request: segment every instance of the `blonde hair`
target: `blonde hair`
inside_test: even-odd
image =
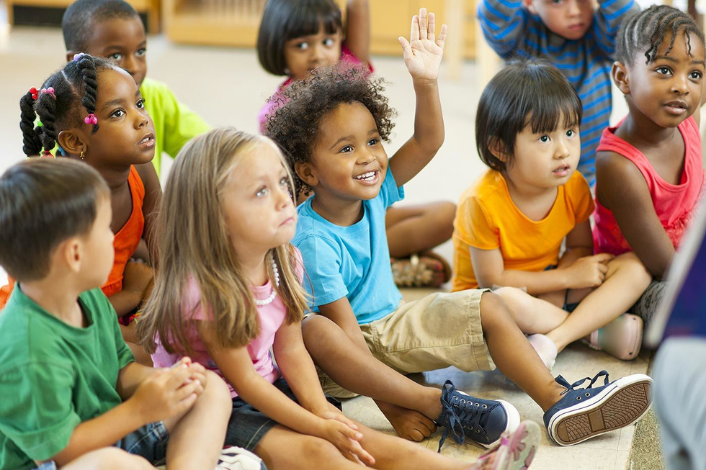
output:
[[[195,281],[199,289],[200,299],[196,307],[212,313],[217,346],[223,348],[244,346],[259,335],[259,321],[253,295],[236,253],[228,236],[222,206],[222,198],[229,176],[243,156],[265,145],[276,145],[266,137],[247,134],[231,127],[213,130],[192,140],[179,153],[167,181],[157,224],[155,256],[158,264],[154,289],[138,322],[138,332],[147,351],[154,352],[158,338],[167,352],[194,354],[185,334],[192,322],[183,320],[189,317],[191,312],[185,312],[184,300],[191,280]],[[269,278],[273,279],[272,260],[278,264],[281,281],[277,293],[287,309],[286,323],[300,321],[307,306],[307,297],[296,274],[295,263],[302,265],[294,247],[288,243],[269,250],[266,264]],[[294,185],[285,160],[278,150],[283,167],[287,170],[291,189]]]

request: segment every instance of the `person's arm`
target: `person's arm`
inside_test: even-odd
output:
[[[196,328],[212,359],[225,378],[231,385],[240,398],[276,422],[299,433],[319,437],[332,443],[345,453],[352,453],[365,460],[367,454],[357,442],[363,437],[358,431],[338,420],[327,419],[317,416],[291,400],[286,395],[256,372],[246,346],[223,348],[218,346],[213,323],[205,321],[195,321]]]
[[[416,104],[414,134],[390,159],[389,164],[398,186],[403,186],[429,163],[443,143],[445,133],[437,80],[446,36],[446,25],[442,26],[437,40],[435,34],[435,18],[433,12],[426,16],[426,10],[422,9],[419,16],[414,16],[412,22],[410,42],[400,36],[405,63],[412,77],[416,96]]]
[[[154,237],[155,231],[155,222],[161,205],[162,191],[159,179],[153,164],[149,162],[135,167],[143,183],[145,194],[143,202],[142,210],[144,218],[144,228],[142,236],[146,243],[149,250],[152,250],[155,243]],[[155,256],[152,263],[156,263],[158,261]]]
[[[370,13],[369,2],[366,0],[348,0],[347,4],[346,25],[346,36],[345,41],[347,46],[353,54],[362,62],[367,65],[370,60]]]
[[[673,259],[675,250],[655,211],[647,185],[640,171],[633,163],[613,152],[598,152],[596,160],[596,175],[597,179],[596,194],[598,201],[607,209],[611,210],[618,225],[627,242],[644,265],[655,278],[662,279]]]
[[[515,52],[524,31],[526,31],[527,13],[524,9],[522,0],[479,0],[477,10],[477,17],[484,36],[489,45],[500,57],[507,58]]]
[[[130,261],[126,265],[123,275],[123,289],[108,298],[119,318],[136,310],[142,303],[143,299],[145,299],[152,286],[154,277],[153,269],[147,264],[138,262]]]
[[[594,248],[590,222],[591,221],[587,220],[576,225],[572,231],[567,234],[565,251],[561,257],[557,267],[561,269],[571,265],[580,258],[591,256]]]
[[[599,7],[594,16],[594,22],[592,26],[593,33],[596,43],[607,56],[612,57],[615,51],[615,41],[618,30],[623,20],[628,17],[640,12],[640,5],[634,0],[598,0]]]

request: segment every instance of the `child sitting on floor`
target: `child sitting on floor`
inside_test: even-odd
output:
[[[515,324],[503,299],[482,289],[433,294],[415,302],[405,302],[392,281],[384,223],[385,208],[403,197],[402,186],[430,162],[445,138],[437,80],[446,32],[443,26],[437,41],[433,15],[423,10],[413,18],[411,44],[402,38],[405,62],[413,80],[417,103],[414,135],[389,160],[382,143],[391,134],[393,111],[382,94],[382,81],[369,79],[363,69],[318,69],[309,79],[284,89],[282,108],[267,122],[267,132],[283,149],[297,175],[298,190],[305,184],[315,194],[298,208],[299,220],[294,243],[301,251],[308,279],[303,283],[312,296],[313,315],[304,321],[304,342],[320,370],[325,392],[347,398],[359,393],[372,397],[400,435],[419,441],[435,430],[437,424],[444,427],[444,439],[451,430],[458,443],[467,437],[483,445],[492,445],[505,429],[513,429],[520,415],[508,402],[475,398],[458,391],[449,380],[441,390],[420,385],[401,374],[433,370],[453,366],[465,371],[499,369],[524,390],[542,407],[549,436],[562,445],[570,445],[629,424],[649,409],[651,380],[645,375],[629,376],[596,388],[579,389],[580,382],[569,385],[561,376],[555,380]],[[620,420],[603,421],[600,416],[611,407],[605,408],[615,394],[623,396]],[[598,418],[572,432],[566,432],[589,414]]]
[[[648,325],[662,297],[665,285],[662,281],[703,194],[704,175],[700,129],[700,108],[706,96],[702,91],[705,59],[704,36],[700,28],[687,14],[669,6],[653,6],[623,23],[618,35],[616,57],[612,73],[615,84],[625,96],[629,110],[627,117],[617,126],[605,129],[598,151],[594,239],[598,250],[618,255],[633,251],[655,279],[633,309]]]
[[[279,87],[279,92],[293,83],[307,78],[312,70],[318,67],[335,65],[340,62],[353,65],[364,65],[371,72],[369,45],[370,16],[368,0],[349,0],[347,4],[346,25],[342,21],[341,11],[333,0],[268,0],[264,10],[257,43],[259,61],[265,70],[275,75],[289,76]],[[451,279],[451,270],[446,260],[430,250],[450,239],[455,208],[453,203],[446,201],[439,201],[412,206],[389,207],[385,221],[395,283],[401,287],[437,287]],[[278,101],[270,98],[259,114],[260,129],[264,130],[266,117],[277,111]],[[297,203],[303,202],[307,196],[302,194]]]
[[[113,267],[111,193],[100,174],[86,164],[65,159],[32,159],[13,166],[0,179],[0,263],[18,283],[0,317],[0,465],[3,469],[79,470],[101,468],[152,469],[166,460],[168,470],[214,469],[223,443],[228,419],[228,391],[219,377],[186,358],[178,358],[177,367],[167,370],[156,370],[136,364],[118,329],[115,312],[99,288]]]
[[[144,26],[139,15],[130,4],[122,0],[76,0],[65,12],[62,21],[62,29],[66,50],[66,60],[71,61],[76,53],[84,53],[112,60],[132,76],[140,89],[145,105],[154,123],[155,147],[153,163],[158,175],[160,174],[162,153],[175,157],[184,144],[195,136],[207,131],[210,127],[203,119],[179,101],[166,84],[146,77],[147,69],[147,43]]]
[[[581,101],[568,81],[554,66],[542,62],[520,61],[507,66],[492,79],[481,96],[476,117],[476,144],[481,160],[491,168],[461,196],[455,224],[453,291],[479,287],[509,286],[527,289],[526,293],[516,289],[497,291],[508,303],[521,330],[532,335],[529,339],[550,369],[557,354],[569,344],[608,324],[605,329],[591,336],[591,346],[603,349],[621,359],[634,359],[640,350],[643,321],[634,315],[626,315],[612,323],[632,306],[649,284],[649,275],[635,255],[594,254],[589,217],[594,207],[589,186],[577,168],[580,152]],[[563,242],[567,249],[559,256]]]
[[[520,58],[544,58],[558,67],[576,90],[583,104],[581,154],[578,169],[592,186],[595,181],[595,152],[603,129],[608,126],[612,107],[610,73],[614,53],[616,32],[623,19],[640,11],[636,0],[537,0],[481,0],[478,5],[478,18],[484,35],[490,46],[505,60]]]

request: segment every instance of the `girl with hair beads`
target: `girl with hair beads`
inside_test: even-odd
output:
[[[167,367],[179,360],[182,351],[190,351],[194,360],[222,376],[230,386],[233,403],[226,444],[242,446],[260,456],[270,470],[319,468],[356,469],[362,464],[382,469],[465,469],[468,464],[447,458],[418,445],[364,427],[342,415],[338,401],[326,398],[319,385],[315,369],[302,340],[301,321],[308,301],[301,285],[303,270],[300,252],[289,243],[295,232],[297,214],[292,200],[293,184],[280,150],[268,139],[227,128],[215,130],[194,139],[181,150],[166,184],[163,206],[158,222],[158,253],[160,267],[152,296],[139,323],[140,333],[156,364]],[[529,464],[538,444],[539,430],[535,423],[522,423],[514,435],[505,435],[502,445],[476,462],[474,469],[518,469]]]
[[[664,286],[662,281],[701,198],[704,184],[704,170],[702,166],[701,139],[699,128],[705,57],[703,32],[688,15],[672,7],[655,5],[624,22],[618,34],[615,61],[612,70],[613,81],[624,95],[630,112],[620,124],[605,130],[598,148],[595,221],[593,236],[598,250],[616,255],[632,251],[655,279],[633,309],[648,325],[662,297]]]
[[[649,274],[634,255],[594,254],[589,217],[594,207],[589,186],[577,168],[580,155],[580,128],[582,108],[578,95],[569,82],[554,66],[544,62],[519,61],[506,67],[491,80],[481,96],[476,117],[476,142],[480,158],[490,169],[461,196],[454,231],[454,291],[479,287],[508,286],[526,289],[526,293],[516,289],[501,289],[496,292],[507,301],[522,332],[533,334],[529,339],[550,369],[557,354],[573,341],[583,338],[602,327],[606,328],[591,336],[591,344],[621,359],[634,359],[640,350],[643,322],[632,314],[612,322],[631,307],[649,285]],[[560,255],[561,245],[566,242],[566,250]]]
[[[370,73],[373,69],[369,62],[369,33],[370,25],[368,0],[349,0],[347,4],[346,25],[343,24],[341,11],[333,0],[267,0],[257,41],[258,57],[263,68],[271,74],[288,76],[287,80],[280,85],[279,92],[295,82],[306,79],[314,68],[334,65],[341,62],[351,65],[366,66]],[[394,280],[401,287],[439,286],[450,279],[451,271],[446,259],[429,250],[447,241],[451,236],[455,205],[447,201],[438,201],[413,206],[391,207],[386,214],[386,223]],[[264,132],[266,117],[275,112],[279,106],[278,100],[270,98],[259,114],[260,129]],[[307,194],[300,196],[299,203],[306,199]]]
[[[127,72],[106,60],[83,54],[79,54],[61,70],[49,77],[38,92],[34,87],[20,99],[21,117],[20,127],[24,137],[23,151],[28,156],[52,156],[51,151],[58,143],[60,155],[84,162],[98,171],[111,189],[112,220],[111,227],[115,235],[113,245],[115,253],[113,266],[107,281],[102,288],[121,320],[121,331],[140,363],[150,363],[149,358],[138,345],[133,316],[150,292],[153,278],[152,269],[145,264],[129,261],[143,236],[149,242],[154,218],[159,206],[161,190],[152,161],[155,145],[153,125],[134,80]],[[43,125],[35,128],[34,123],[37,116]]]
[[[503,430],[514,429],[521,417],[509,402],[472,397],[456,389],[448,380],[441,390],[416,383],[403,375],[454,366],[466,372],[498,369],[519,386],[542,408],[549,437],[561,445],[570,445],[633,423],[650,407],[651,378],[638,373],[609,383],[606,370],[598,373],[586,388],[580,387],[584,380],[570,384],[562,377],[554,378],[517,326],[504,300],[485,289],[434,293],[416,301],[405,302],[392,281],[384,225],[385,208],[404,196],[403,186],[430,162],[443,142],[445,133],[437,80],[446,33],[443,25],[437,41],[433,16],[423,11],[413,19],[410,44],[402,38],[405,63],[412,78],[416,96],[414,135],[389,158],[382,143],[391,135],[393,111],[382,94],[382,80],[368,80],[362,69],[319,69],[307,80],[283,90],[285,104],[268,122],[267,132],[282,148],[298,177],[298,187],[308,186],[315,194],[298,208],[299,219],[293,244],[300,249],[308,278],[304,285],[311,294],[312,315],[304,321],[303,332],[307,349],[321,370],[320,378],[325,392],[344,399],[360,394],[372,397],[400,436],[415,440],[426,438],[439,426],[444,428],[440,445],[451,432],[459,444],[467,438],[486,447],[499,439]],[[620,420],[601,419],[615,412],[620,413]],[[603,376],[603,385],[595,384]]]

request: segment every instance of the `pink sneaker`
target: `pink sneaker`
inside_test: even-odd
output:
[[[621,360],[632,360],[639,354],[641,347],[643,328],[643,320],[638,316],[626,313],[620,316],[607,325],[591,333],[589,341],[584,340],[584,343],[593,349],[603,351]]]
[[[541,433],[539,425],[532,421],[523,421],[513,433],[505,433],[502,437],[500,442],[494,449],[480,457],[469,470],[524,470],[528,469],[536,453],[539,446]]]

